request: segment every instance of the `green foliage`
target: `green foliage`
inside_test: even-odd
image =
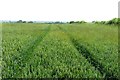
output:
[[[104,78],[113,77],[117,78],[118,76],[118,64],[117,60],[118,52],[117,48],[118,46],[118,31],[117,27],[118,26],[114,27],[108,25],[88,24],[40,24],[36,23],[32,24],[26,23],[25,24],[21,23],[4,23],[3,26],[3,30],[2,51],[2,56],[3,60],[0,63],[1,65],[2,63],[2,77],[5,78]]]
[[[69,23],[71,24],[76,23],[88,23],[84,21],[70,21]]]
[[[28,21],[28,23],[33,23],[33,21]]]
[[[24,23],[26,23],[26,21],[21,22]]]
[[[120,24],[120,18],[115,18],[111,20],[110,20],[108,24]]]
[[[102,24],[115,25],[119,25],[120,23],[120,18],[113,18],[112,20],[106,21],[93,21],[92,23],[98,24]]]
[[[119,71],[118,64],[118,30],[117,26],[102,25],[98,24],[84,24],[79,25],[75,24],[75,25],[73,23],[73,25],[66,29],[67,33],[72,36],[71,40],[72,39],[76,40],[76,42],[73,41],[73,42],[77,47],[78,45],[78,51],[79,49],[82,54],[83,52],[83,56],[84,56],[89,59],[87,60],[92,64],[98,69],[100,70],[98,71],[102,71],[101,73],[107,77],[118,77],[116,78],[120,77],[118,76]],[[99,66],[102,68],[97,68],[97,66]],[[76,26],[77,27],[72,27],[75,26]],[[64,29],[64,26],[63,27]],[[96,63],[93,63],[94,62]]]
[[[18,20],[20,21],[17,21],[17,23],[22,23],[22,20]]]

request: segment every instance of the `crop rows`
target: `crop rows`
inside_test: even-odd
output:
[[[2,73],[2,77],[5,78],[111,78],[118,78],[118,49],[117,51],[118,46],[117,41],[118,43],[117,34],[117,27],[107,26],[102,25],[84,24],[29,24],[23,24],[19,23],[17,24],[4,24],[3,32],[3,36],[2,45],[3,43],[2,52],[3,54],[2,59],[3,57],[2,66],[3,66]]]
[[[34,51],[34,58],[31,59],[34,60],[30,62],[31,66],[31,72],[29,76],[29,77],[33,77],[48,78],[69,78],[67,77],[76,78],[80,78],[84,77],[93,78],[102,77],[99,71],[95,70],[95,68],[91,66],[84,57],[82,57],[74,47],[65,33],[61,31],[55,31],[56,29],[52,30],[54,31],[50,31],[50,33],[43,39],[42,43],[40,43]],[[54,39],[53,37],[54,35]],[[27,75],[26,76],[27,78]]]
[[[96,70],[97,68],[105,78],[116,78],[120,77],[118,75],[119,71],[118,64],[118,42],[117,31],[117,27],[113,28],[114,27],[99,26],[98,28],[98,25],[94,27],[95,26],[91,26],[91,27],[87,25],[82,27],[82,24],[81,26],[71,27],[69,25],[68,29],[64,29],[66,28],[62,27],[64,32],[66,30],[67,34],[70,35],[71,39],[71,40],[79,52],[82,53],[83,56],[94,66],[95,66]],[[80,35],[75,35],[78,34]],[[74,26],[73,24],[72,26]],[[88,27],[88,31],[87,29]],[[112,31],[112,35],[111,33]]]
[[[14,75],[18,75],[19,73],[19,71],[20,73],[23,65],[24,67],[24,61],[28,60],[28,58],[34,47],[35,43],[39,41],[39,39],[43,39],[41,38],[45,35],[47,28],[48,27],[44,27],[44,30],[46,31],[35,30],[37,31],[32,30],[29,26],[29,30],[26,30],[24,29],[26,28],[22,28],[22,26],[20,27],[17,26],[19,29],[15,30],[16,31],[11,31],[9,30],[5,32],[4,31],[5,31],[3,27],[3,41],[2,40],[3,45],[2,49],[3,57],[2,55],[3,59],[3,69],[2,73],[3,75],[1,76],[9,78],[10,77],[14,77]],[[14,28],[10,30],[14,30],[15,29],[14,24],[13,27],[10,28]],[[4,25],[5,29],[7,26]],[[21,28],[23,29],[21,30],[20,30]],[[24,30],[26,31],[24,32],[23,32]],[[7,29],[9,29],[8,27]]]

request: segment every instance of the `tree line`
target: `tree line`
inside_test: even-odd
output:
[[[106,21],[92,21],[92,23],[97,24],[102,24],[115,25],[120,25],[120,18],[113,18],[112,20]],[[70,21],[69,23],[71,24],[76,23],[88,23],[84,21]]]
[[[20,20],[15,23],[35,23],[32,21],[27,21],[29,22]]]
[[[113,25],[120,25],[120,18],[114,18],[108,21],[92,21],[92,23],[96,24],[100,24]],[[72,24],[77,23],[79,24],[84,23],[88,23],[85,21],[71,21],[66,23]],[[55,22],[45,22],[43,23],[54,24],[62,24],[66,22],[61,22],[57,21]],[[35,23],[32,21],[24,21],[20,20],[15,23]]]
[[[98,24],[102,24],[115,25],[120,25],[120,18],[113,18],[112,20],[106,21],[93,21],[92,23]]]

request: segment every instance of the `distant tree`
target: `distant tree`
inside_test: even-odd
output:
[[[75,22],[73,21],[68,22],[71,24]]]
[[[113,18],[115,19],[112,19],[113,24],[118,24],[118,18]]]
[[[109,19],[108,24],[112,25],[110,24],[113,24],[113,22],[114,21],[110,20]]]
[[[88,23],[84,21],[71,21],[69,22],[70,24],[75,23]]]
[[[113,24],[120,24],[120,18],[115,18],[113,19],[112,20]]]
[[[120,24],[120,18],[113,18],[113,19],[108,21],[107,24],[111,25],[111,24],[115,25]]]
[[[60,24],[62,22],[57,21],[53,23],[57,24]]]
[[[17,21],[17,23],[22,23],[22,20],[18,20],[20,21]]]
[[[91,22],[97,24],[101,24],[112,25],[116,25],[120,24],[120,18],[113,18],[112,20],[106,21],[93,21]]]
[[[81,23],[86,23],[88,22],[82,21],[78,22]]]
[[[100,22],[96,21],[92,21],[92,23],[98,24]]]
[[[99,23],[104,24],[106,23],[106,21],[102,21]]]
[[[33,23],[33,21],[29,21],[28,23]]]
[[[26,21],[22,21],[22,23],[26,23]]]
[[[117,23],[118,24],[120,25],[120,18],[118,18]]]
[[[95,21],[92,21],[92,23],[95,23]]]

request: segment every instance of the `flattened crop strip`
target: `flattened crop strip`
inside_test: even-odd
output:
[[[18,56],[13,58],[13,61],[16,63],[13,63],[13,70],[15,70],[13,76],[14,77],[21,75],[19,74],[22,73],[22,70],[25,66],[27,61],[28,62],[30,58],[30,57],[32,54],[34,50],[38,45],[38,42],[39,44],[42,40],[48,33],[50,29],[50,27],[49,27],[44,31],[46,32],[44,32],[40,35],[35,38],[35,39],[31,41],[29,45],[31,45],[29,47],[27,46],[23,47],[23,49],[19,51],[19,55]],[[25,48],[26,48],[26,49],[25,50]]]

